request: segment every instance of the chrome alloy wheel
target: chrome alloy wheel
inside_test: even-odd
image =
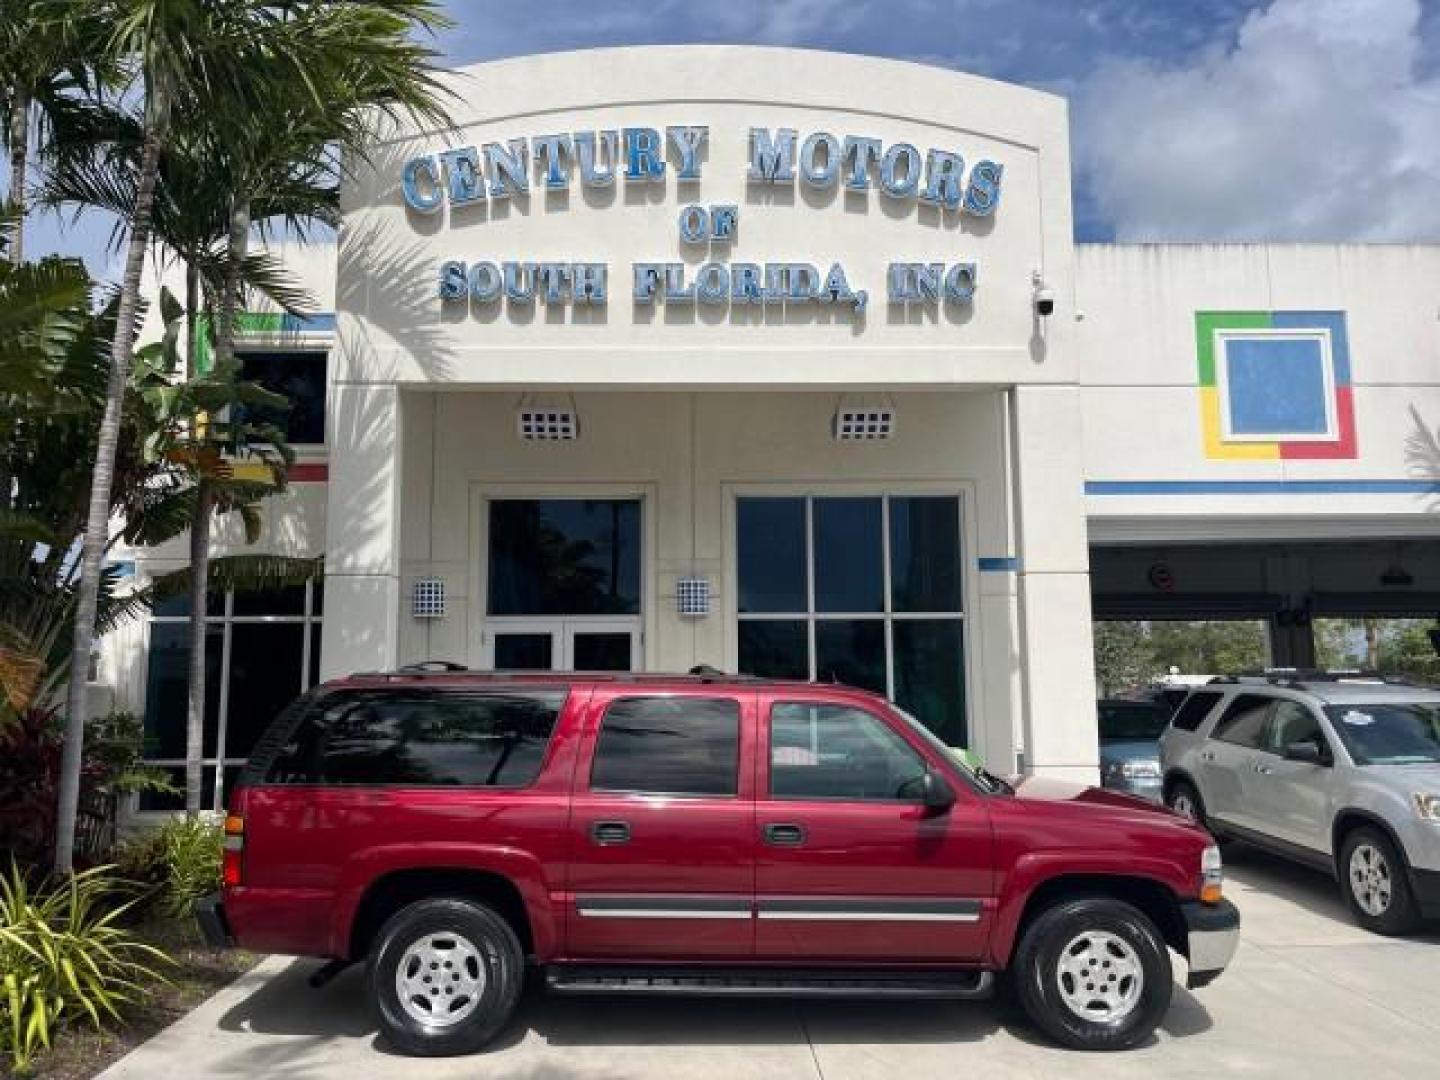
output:
[[[1393,884],[1391,868],[1383,853],[1372,844],[1362,843],[1355,847],[1351,854],[1348,868],[1351,890],[1356,902],[1365,914],[1372,917],[1382,917],[1390,907],[1393,894]]]
[[[462,1021],[472,1014],[478,1006],[486,984],[485,966],[479,951],[468,939],[454,932],[428,934],[412,942],[404,953],[396,970],[395,980],[397,996],[405,1012],[414,1020],[431,1027],[449,1027]]]
[[[1132,946],[1121,937],[1107,931],[1086,931],[1073,938],[1060,953],[1056,970],[1057,983],[1062,1000],[1074,1014],[1087,1021],[1110,1024],[1119,1023],[1132,1013],[1139,1003],[1144,986],[1144,972],[1140,958]]]

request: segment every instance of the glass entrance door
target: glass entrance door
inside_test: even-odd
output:
[[[495,670],[609,672],[637,670],[640,666],[640,628],[638,619],[600,620],[555,620],[521,620],[492,623],[486,640],[486,666]]]

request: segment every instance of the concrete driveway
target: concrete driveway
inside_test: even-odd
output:
[[[1015,1013],[991,1003],[826,1003],[548,998],[539,990],[528,993],[517,1021],[488,1053],[458,1059],[420,1060],[397,1057],[379,1045],[364,1002],[361,971],[353,968],[320,992],[305,987],[315,962],[272,958],[102,1074],[109,1080],[256,1075],[278,1078],[504,1077],[508,1080],[619,1080],[623,1078],[811,1078],[984,1077],[1281,1076],[1433,1077],[1440,1066],[1440,1012],[1433,1005],[1440,982],[1440,932],[1397,942],[1369,935],[1352,925],[1328,878],[1239,847],[1229,853],[1229,893],[1243,911],[1243,944],[1231,969],[1211,987],[1193,994],[1179,988],[1164,1027],[1150,1045],[1119,1055],[1085,1055],[1051,1048]]]

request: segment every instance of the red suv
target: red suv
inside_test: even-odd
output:
[[[1220,855],[1205,831],[1165,810],[1124,795],[1037,778],[1007,781],[967,769],[919,723],[877,695],[838,686],[714,676],[501,674],[410,670],[333,681],[295,702],[263,737],[234,794],[228,818],[223,891],[198,907],[208,938],[258,951],[332,957],[316,984],[349,962],[367,961],[368,992],[387,1040],[410,1054],[457,1054],[481,1048],[512,1016],[529,961],[543,969],[552,992],[983,997],[1006,971],[1029,1017],[1055,1040],[1079,1048],[1127,1048],[1151,1033],[1172,1000],[1171,949],[1188,958],[1188,986],[1204,985],[1221,972],[1237,947],[1239,914],[1221,895]]]

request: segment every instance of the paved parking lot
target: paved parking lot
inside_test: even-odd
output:
[[[104,1073],[107,1079],[183,1076],[307,1078],[503,1077],[509,1080],[621,1080],[625,1078],[878,1078],[930,1076],[1039,1077],[1216,1076],[1429,1077],[1440,1071],[1440,1011],[1433,1006],[1440,981],[1440,932],[1402,941],[1380,939],[1354,928],[1327,878],[1239,848],[1230,853],[1230,893],[1245,920],[1241,950],[1232,968],[1215,985],[1192,994],[1178,988],[1172,1010],[1153,1044],[1121,1055],[1082,1055],[1048,1047],[1016,1014],[989,1003],[820,1003],[548,998],[538,991],[528,995],[518,1020],[489,1053],[459,1059],[410,1061],[380,1048],[362,998],[361,972],[353,969],[319,992],[304,986],[314,962],[271,959]]]

